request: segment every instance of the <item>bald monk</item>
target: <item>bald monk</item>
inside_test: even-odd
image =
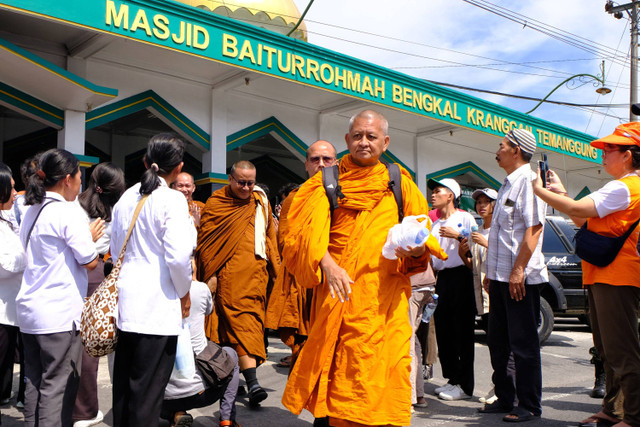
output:
[[[271,294],[268,304],[266,320],[266,327],[271,329],[278,330],[282,342],[293,350],[288,364],[292,366],[307,338],[309,327],[309,315],[311,299],[311,291],[297,283],[294,276],[282,265],[278,273],[278,277]],[[325,167],[332,167],[337,161],[337,155],[335,147],[327,141],[319,140],[310,145],[306,154],[305,168],[310,178]],[[280,223],[278,231],[278,245],[281,252],[284,245],[284,240],[288,229],[287,216],[292,201],[297,190],[293,190],[282,203],[280,214]],[[282,365],[287,366],[286,358],[281,361]]]
[[[367,110],[353,117],[345,137],[349,153],[340,162],[339,183],[344,194],[331,219],[328,200],[323,187],[321,174],[317,174],[300,187],[293,200],[287,217],[289,230],[286,236],[283,257],[285,266],[302,286],[314,288],[309,335],[290,376],[282,400],[285,407],[298,415],[304,407],[316,417],[315,425],[348,426],[381,425],[409,425],[411,421],[411,397],[409,344],[412,331],[408,316],[411,287],[408,275],[426,270],[431,252],[424,246],[412,247],[408,250],[396,249],[399,260],[389,260],[380,255],[389,229],[398,222],[398,208],[392,192],[388,187],[389,177],[387,168],[378,160],[389,146],[388,121],[379,113]],[[406,170],[402,169],[401,185],[405,216],[427,214],[427,203]]]
[[[178,176],[176,180],[172,185],[173,188],[181,192],[185,197],[188,203],[190,213],[193,219],[195,226],[198,227],[200,223],[202,210],[204,208],[205,204],[199,201],[193,199],[193,194],[196,188],[193,175],[186,172],[181,172]]]
[[[249,404],[255,408],[268,394],[258,383],[256,369],[266,358],[263,336],[267,285],[270,275],[274,278],[280,263],[274,226],[270,208],[264,191],[255,185],[256,175],[255,165],[247,161],[239,161],[232,166],[229,176],[229,185],[214,192],[208,200],[203,211],[196,252],[196,258],[199,280],[207,283],[215,296],[214,312],[205,319],[205,331],[208,338],[222,345],[230,345],[238,353],[240,370],[244,377],[249,391]]]

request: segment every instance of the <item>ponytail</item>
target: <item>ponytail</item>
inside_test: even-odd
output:
[[[147,169],[142,176],[141,181],[140,194],[151,194],[160,184],[159,175],[168,175],[183,161],[184,149],[184,143],[182,139],[175,135],[170,133],[162,133],[152,137],[149,142],[146,154],[144,156],[144,160],[147,166]]]
[[[52,149],[43,153],[40,157],[37,172],[28,177],[25,194],[25,205],[31,205],[41,203],[44,199],[47,189],[54,187],[57,183],[68,175],[75,175],[79,170],[79,161],[75,156],[66,150],[58,149]]]
[[[126,188],[124,173],[121,168],[109,162],[98,164],[94,169],[89,178],[86,188],[78,198],[81,205],[88,214],[90,218],[101,218],[107,222],[111,222],[111,213],[114,206],[124,192]]]

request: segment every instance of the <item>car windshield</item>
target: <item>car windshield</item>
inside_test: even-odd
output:
[[[568,242],[573,246],[574,244],[574,238],[577,228],[573,223],[565,220],[560,220],[554,222],[565,236]]]

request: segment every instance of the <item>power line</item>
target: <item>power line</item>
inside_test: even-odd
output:
[[[345,27],[313,20],[307,18],[305,22],[317,24],[365,35],[386,39],[392,41],[455,53],[461,55],[489,60],[495,62],[488,64],[471,64],[407,52],[389,48],[383,48],[377,45],[360,42],[316,31],[311,31],[307,28],[307,34],[314,34],[332,39],[408,56],[418,57],[417,58],[446,63],[447,65],[439,65],[416,67],[395,67],[394,69],[442,68],[449,67],[461,68],[465,67],[485,69],[507,73],[547,77],[558,78],[562,77],[542,74],[522,72],[511,70],[506,70],[498,68],[493,68],[502,65],[511,65],[540,70],[567,76],[571,75],[571,73],[532,65],[538,63],[568,62],[573,60],[568,59],[539,61],[530,61],[520,62],[506,61],[475,54],[403,39]],[[616,62],[616,57],[609,55],[600,55],[598,59],[603,59]],[[224,5],[241,7],[241,5],[226,1]],[[261,20],[242,18],[248,21],[260,24]],[[278,13],[282,16],[295,19],[296,17]],[[265,10],[266,13],[276,13],[273,11]],[[575,60],[590,60],[587,58]]]
[[[628,64],[617,59],[617,54],[607,46],[593,42],[587,39],[565,31],[526,16],[489,2],[485,0],[463,0],[465,2],[512,21],[527,27],[582,50],[598,55],[609,56],[614,55],[613,62],[627,68]]]
[[[541,98],[532,97],[521,95],[512,94],[496,91],[470,87],[447,83],[427,80],[432,83],[442,86],[455,88],[465,90],[484,93],[519,99],[534,101],[540,101]],[[543,102],[546,103],[568,106],[578,107],[601,108],[628,108],[630,104],[582,104],[560,101],[553,101],[548,99]]]

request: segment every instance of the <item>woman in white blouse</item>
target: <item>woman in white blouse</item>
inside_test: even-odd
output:
[[[26,252],[27,264],[16,301],[18,323],[24,340],[26,385],[25,406],[25,426],[51,426],[70,425],[79,380],[82,350],[82,345],[78,331],[83,302],[87,289],[87,271],[96,268],[98,261],[91,230],[85,215],[74,202],[81,186],[81,173],[78,161],[69,151],[54,149],[41,154],[38,172],[29,178],[25,196],[28,209],[21,224],[20,239]]]
[[[170,189],[168,185],[175,181],[183,166],[184,142],[173,134],[160,134],[151,138],[144,159],[147,169],[140,182],[127,190],[114,207],[112,218],[111,254],[119,254],[138,203],[143,195],[149,195],[141,210],[128,242],[118,281],[119,295],[117,324],[119,335],[115,358],[113,385],[113,414],[114,426],[152,426],[158,424],[165,387],[169,380],[175,359],[177,339],[182,325],[182,318],[187,316],[192,272],[190,258],[196,243],[196,231],[191,221],[186,199],[180,192]]]
[[[14,181],[10,168],[0,161],[0,211],[0,242],[3,242],[0,246],[0,370],[8,365],[12,368],[18,330],[17,326],[15,302],[22,278],[22,274],[26,265],[26,260],[23,248],[13,226],[4,214],[11,209],[16,194]]]

